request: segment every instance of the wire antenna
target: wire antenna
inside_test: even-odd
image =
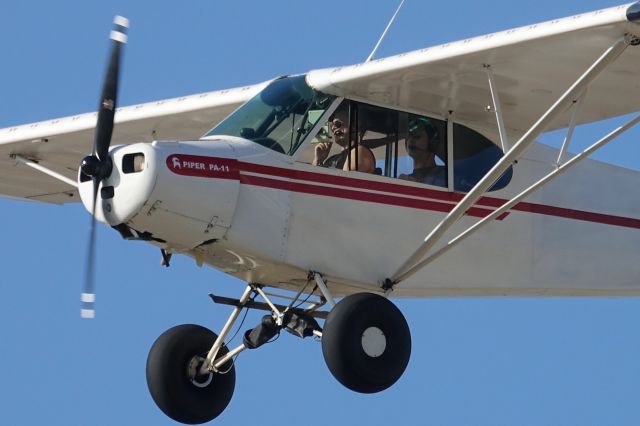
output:
[[[401,1],[395,12],[387,25],[380,38],[371,52],[365,61],[366,62],[368,62],[372,60],[387,32],[394,21],[398,13],[403,5],[405,0],[401,0]]]

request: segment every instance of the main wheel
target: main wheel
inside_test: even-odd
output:
[[[327,317],[322,334],[322,348],[325,361],[330,371],[337,380],[349,389],[363,393],[372,393],[379,392],[391,386],[401,377],[409,361],[411,349],[411,336],[406,320],[398,308],[386,298],[372,293],[358,293],[346,297],[336,304]]]
[[[207,375],[195,374],[217,337],[216,333],[197,325],[187,324],[177,326],[168,330],[157,339],[151,349],[147,359],[146,372],[147,382],[152,398],[160,409],[168,416],[176,421],[188,424],[198,424],[208,422],[221,414],[231,400],[235,385],[235,369],[232,362],[222,368],[225,373],[211,373]],[[218,354],[223,355],[229,352],[223,345]]]

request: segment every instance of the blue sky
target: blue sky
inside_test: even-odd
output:
[[[236,391],[230,406],[212,425],[304,423],[308,425],[341,424],[522,425],[640,425],[640,331],[640,301],[636,299],[439,298],[397,301],[410,323],[413,340],[412,359],[404,376],[392,389],[377,395],[359,395],[346,390],[333,379],[322,360],[320,343],[283,334],[277,342],[239,356]],[[159,253],[150,245],[122,241],[116,233],[103,226],[98,231],[98,312],[95,321],[80,320],[78,311],[90,217],[79,204],[61,207],[0,200],[0,290],[0,425],[173,425],[157,408],[146,391],[145,358],[152,343],[164,330],[179,323],[198,323],[219,331],[230,310],[210,303],[207,292],[238,296],[243,284],[210,268],[197,268],[191,259],[176,257],[170,269],[161,269]],[[0,31],[0,127],[95,110],[105,63],[112,17],[119,13],[131,19],[130,43],[126,49],[120,100],[124,105],[255,83],[283,74],[303,72],[316,68],[360,62],[366,58],[397,5],[396,1],[223,1],[151,2],[27,1],[3,3]],[[378,53],[378,57],[615,5],[608,1],[561,2],[548,0],[533,2],[493,1],[428,2],[408,0]],[[637,169],[637,130],[604,150],[598,158]],[[612,123],[585,128],[575,136],[587,143],[611,128]],[[253,325],[262,313],[250,314],[244,329]]]

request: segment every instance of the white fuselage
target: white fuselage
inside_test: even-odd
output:
[[[314,167],[245,140],[226,136],[218,139],[187,142],[158,142],[116,147],[111,151],[116,170],[103,186],[113,185],[115,193],[109,213],[97,213],[98,218],[114,226],[123,223],[138,233],[152,236],[153,243],[171,251],[184,253],[246,281],[293,289],[306,282],[308,271],[318,271],[328,278],[329,287],[338,295],[365,290],[377,290],[399,267],[462,196],[442,188],[368,174]],[[395,296],[456,295],[640,295],[640,262],[635,261],[640,245],[640,204],[634,190],[640,183],[640,173],[591,160],[586,161],[540,190],[522,203],[395,288]],[[557,151],[537,144],[514,167],[512,180],[504,189],[490,193],[455,226],[444,243],[554,168]],[[119,160],[127,153],[145,153],[145,169],[138,173],[122,174]],[[90,208],[91,181],[79,185],[84,204]]]

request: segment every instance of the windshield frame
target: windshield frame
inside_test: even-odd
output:
[[[327,109],[320,116],[315,124],[309,131],[298,146],[294,153],[293,152],[292,157],[295,161],[299,161],[299,157],[303,154],[304,150],[308,143],[315,138],[320,130],[326,123],[331,116],[339,106],[343,102],[345,98],[343,97],[336,97]]]
[[[307,83],[305,74],[281,77],[272,81],[262,90],[206,133],[203,138],[228,135],[250,140],[260,145],[293,158],[310,135],[317,131],[328,110],[335,105],[336,96],[323,93],[314,89]],[[319,114],[312,114],[315,110]]]

